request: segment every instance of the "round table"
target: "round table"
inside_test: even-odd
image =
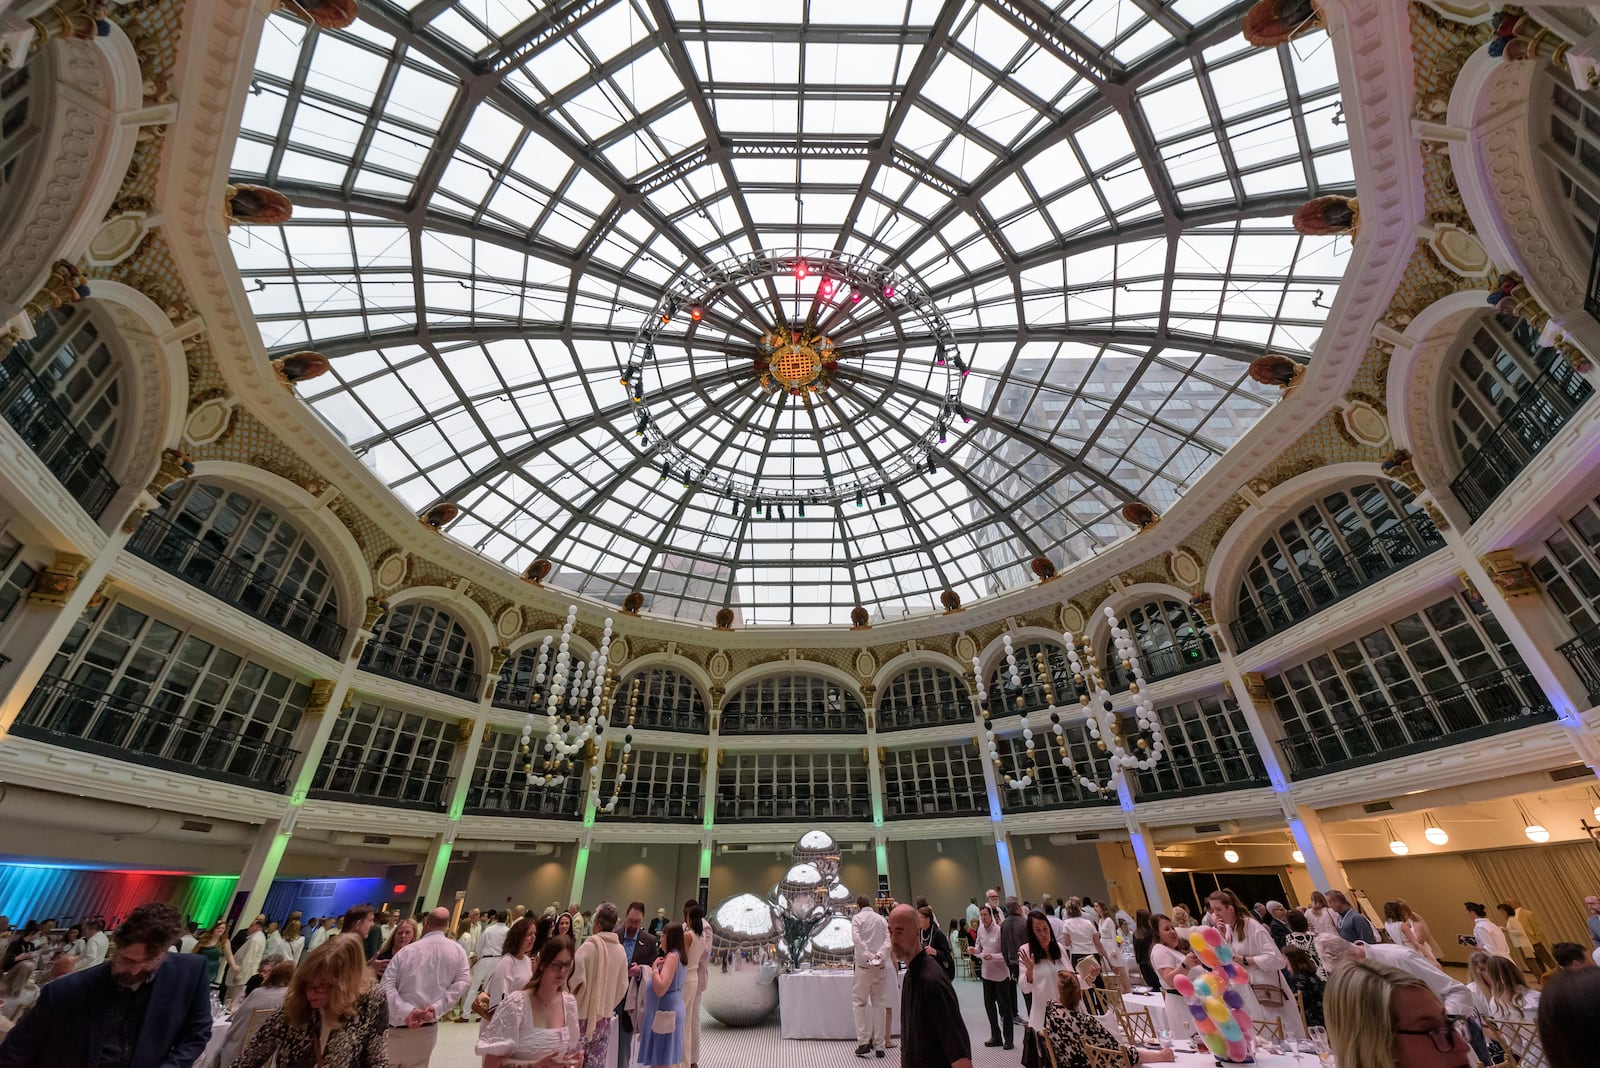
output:
[[[781,974],[778,981],[781,1038],[786,1039],[812,1039],[855,1040],[852,1003],[854,969],[826,969]],[[900,994],[899,978],[895,969],[889,969],[884,988],[886,1001],[891,1010],[891,1035],[898,1035]]]

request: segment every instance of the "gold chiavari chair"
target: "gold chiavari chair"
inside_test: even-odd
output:
[[[1045,1051],[1050,1068],[1059,1068],[1059,1063],[1047,1029],[1035,1032],[1038,1041]]]
[[[1124,1050],[1116,1048],[1109,1048],[1086,1043],[1082,1047],[1089,1068],[1127,1068],[1127,1055]]]
[[[1128,1044],[1149,1043],[1156,1043],[1156,1030],[1148,1009],[1129,1009],[1125,1007],[1115,1011],[1115,1018],[1123,1034],[1124,1039]]]
[[[1101,988],[1084,985],[1083,990],[1086,1003],[1090,1012],[1095,1015],[1104,1015],[1108,1013],[1120,1013],[1126,1010],[1121,992],[1111,988]]]
[[[1252,1024],[1255,1035],[1259,1039],[1265,1039],[1281,1043],[1285,1040],[1285,1029],[1281,1020],[1255,1020]]]
[[[1481,1021],[1486,1035],[1498,1043],[1505,1051],[1507,1068],[1547,1068],[1547,1063],[1535,1022],[1498,1019],[1485,1017]]]

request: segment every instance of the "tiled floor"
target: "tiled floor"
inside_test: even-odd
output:
[[[899,1068],[899,1049],[890,1049],[885,1059],[858,1060],[854,1055],[854,1042],[782,1041],[776,1015],[768,1024],[752,1029],[726,1029],[707,1016],[703,1025],[701,1068],[843,1068],[848,1065],[875,1065],[884,1068]],[[1010,1052],[981,1046],[988,1035],[980,982],[963,980],[955,984],[973,1047],[975,1068],[1016,1068],[1020,1063],[1020,1048]],[[477,1026],[464,1024],[444,1024],[430,1068],[476,1068],[480,1061],[472,1052]],[[1021,1027],[1016,1032],[1020,1042]]]

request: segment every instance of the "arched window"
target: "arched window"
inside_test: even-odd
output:
[[[437,810],[449,803],[451,779],[449,772],[459,730],[457,721],[363,701],[339,712],[312,783],[312,792],[328,797],[366,801],[376,798],[403,806]]]
[[[1157,599],[1135,607],[1125,614],[1125,622],[1139,651],[1142,673],[1147,682],[1171,677],[1218,661],[1217,652],[1203,621],[1188,604],[1173,599]],[[1123,668],[1121,658],[1116,656],[1112,639],[1108,635],[1104,656],[1104,677],[1113,691],[1126,689],[1132,680],[1130,672]]]
[[[12,346],[0,362],[0,417],[4,418],[88,513],[98,518],[118,488],[107,468],[120,423],[125,361],[97,320],[90,304],[80,304],[48,312],[32,323],[37,336]]]
[[[464,808],[469,815],[517,815],[572,819],[582,818],[584,808],[584,773],[582,752],[575,755],[571,770],[559,784],[546,785],[539,779],[530,784],[526,768],[537,767],[521,752],[520,732],[513,730],[491,730],[481,745]]]
[[[908,669],[895,677],[884,689],[877,706],[877,721],[879,730],[890,731],[953,723],[970,723],[972,719],[972,705],[968,685],[964,679],[943,668],[924,665]]]
[[[1583,248],[1593,243],[1600,220],[1600,108],[1589,95],[1577,92],[1570,83],[1558,77],[1552,71],[1540,75],[1550,86],[1550,137],[1542,143],[1542,156],[1551,169]]]
[[[77,620],[16,721],[17,732],[127,760],[145,761],[190,774],[213,775],[256,787],[287,789],[287,775],[296,753],[289,745],[309,697],[310,686],[189,631],[189,624],[173,624],[113,599],[90,608]]]
[[[962,743],[883,751],[882,771],[886,815],[897,818],[988,813],[987,789],[983,769],[983,758],[971,744]]]
[[[160,508],[146,517],[128,543],[131,551],[194,585],[330,655],[337,655],[346,630],[338,624],[339,606],[337,590],[316,546],[269,504],[247,494],[193,479],[169,487],[162,495]]]
[[[548,651],[543,681],[537,681],[540,643],[534,643],[522,648],[508,658],[502,667],[492,700],[497,707],[542,714],[546,712],[554,675],[556,649],[553,644]],[[584,685],[584,679],[589,676],[591,660],[574,646],[570,660],[564,700],[569,707],[581,698],[586,709],[592,700],[593,690]]]
[[[708,729],[707,710],[699,690],[689,678],[669,668],[656,666],[647,668],[624,678],[615,690],[610,721],[619,726],[626,723],[630,706],[633,705],[634,727],[702,732]]]
[[[1295,776],[1315,775],[1368,761],[1441,746],[1532,723],[1534,717],[1554,715],[1544,695],[1491,612],[1458,592],[1264,679],[1285,735],[1280,744]]]
[[[363,669],[413,683],[440,692],[475,700],[480,683],[475,652],[464,627],[447,612],[427,604],[410,602],[389,611],[362,653],[360,665]]]
[[[1087,775],[1096,782],[1106,782],[1110,773],[1109,756],[1092,743],[1081,723],[1066,725],[1059,741],[1053,733],[1037,731],[1031,763],[1022,735],[996,736],[999,765],[996,775],[1002,810],[1008,812],[1116,804],[1115,793],[1108,798],[1083,786],[1078,775]],[[1032,768],[1032,785],[1017,788],[1005,782],[1007,774],[1018,783]],[[1062,739],[1074,766],[1064,766],[1059,752]]]
[[[729,734],[815,733],[852,733],[865,731],[865,710],[859,699],[837,681],[801,672],[767,676],[749,683],[731,697],[721,718],[721,733]]]
[[[987,682],[987,707],[991,717],[1020,714],[1038,710],[1054,705],[1059,707],[1078,704],[1078,692],[1073,683],[1064,645],[1046,640],[1034,640],[1025,645],[1013,645],[1020,685],[1011,684],[1008,664],[1002,652],[991,670]]]
[[[1267,774],[1241,710],[1232,699],[1218,693],[1155,708],[1169,751],[1151,769],[1130,772],[1137,795],[1142,800],[1269,785]]]
[[[8,188],[21,170],[20,159],[39,134],[38,124],[29,120],[32,116],[33,75],[28,65],[0,74],[0,203],[5,203]]]
[[[1240,648],[1247,648],[1290,624],[1303,620],[1444,545],[1436,527],[1406,487],[1384,480],[1360,483],[1327,495],[1303,507],[1270,534],[1248,565],[1238,591],[1238,612],[1230,627]]]
[[[1543,542],[1543,552],[1532,562],[1532,571],[1548,597],[1565,618],[1575,636],[1559,647],[1585,684],[1592,703],[1600,699],[1600,500],[1591,500],[1560,524]]]
[[[1555,436],[1594,389],[1555,349],[1538,345],[1538,332],[1525,320],[1490,313],[1484,316],[1446,365],[1451,443],[1461,466],[1450,488],[1475,520],[1519,471]]]

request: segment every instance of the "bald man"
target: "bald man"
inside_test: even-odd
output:
[[[388,1062],[391,1068],[427,1068],[437,1039],[437,1023],[461,997],[472,980],[466,951],[446,934],[452,916],[447,908],[435,908],[424,920],[422,937],[396,953],[382,976],[382,984],[388,1008]]]
[[[906,965],[901,994],[901,1065],[905,1068],[972,1068],[970,1042],[954,989],[931,950],[922,947],[917,911],[908,905],[898,905],[889,913],[888,926],[890,947],[895,959]]]

